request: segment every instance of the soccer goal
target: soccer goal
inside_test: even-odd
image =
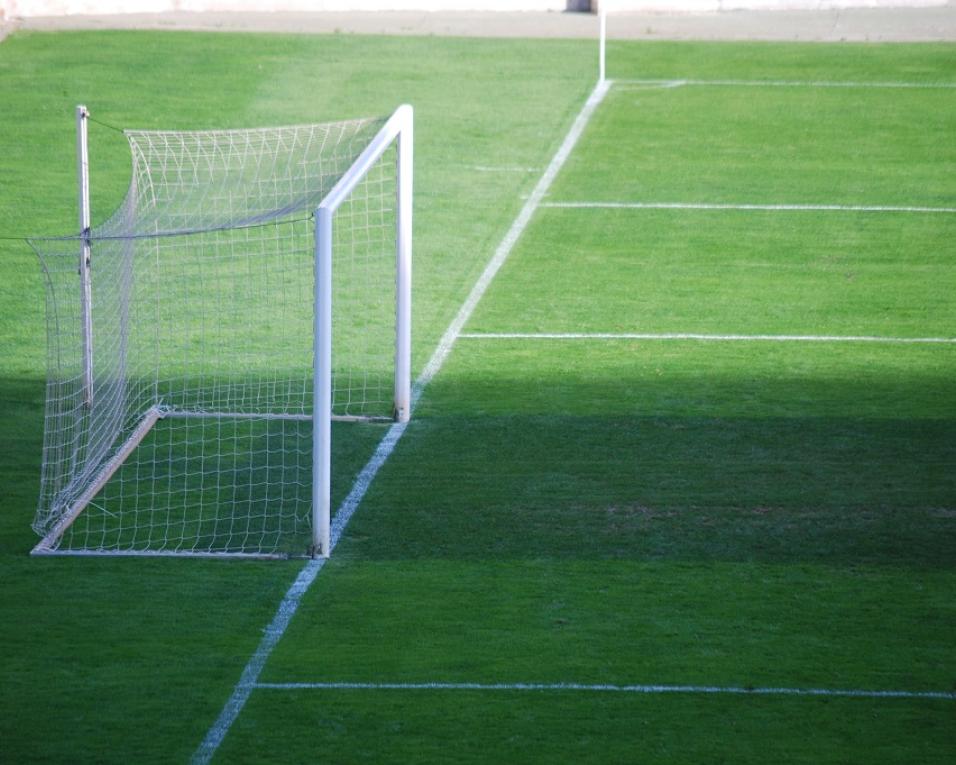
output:
[[[86,138],[88,111],[78,106],[77,125],[81,234],[67,239],[31,239],[47,282],[48,374],[40,498],[33,529],[42,537],[33,554],[222,555],[269,557],[329,554],[333,432],[346,453],[354,421],[406,421],[410,413],[410,307],[412,167],[412,108],[404,105],[387,118],[263,129],[199,131],[125,131],[131,152],[132,178],[124,203],[102,226],[90,228]]]

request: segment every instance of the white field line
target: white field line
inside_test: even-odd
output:
[[[416,403],[422,392],[443,364],[457,338],[493,279],[502,266],[545,196],[548,190],[576,144],[595,110],[607,94],[610,84],[607,80],[597,85],[580,111],[566,136],[495,252],[492,258],[467,297],[458,314],[447,329],[432,357],[424,369],[412,392],[412,407]]]
[[[956,338],[938,337],[903,337],[860,335],[790,335],[742,334],[666,333],[462,333],[458,336],[463,339],[488,340],[649,340],[653,341],[684,340],[708,342],[801,342],[824,343],[877,343],[900,344],[956,344]]]
[[[258,646],[243,671],[240,679],[217,719],[192,757],[191,763],[208,763],[215,754],[226,735],[247,701],[270,654],[283,635],[297,609],[302,597],[308,589],[325,563],[325,557],[308,561],[284,597],[272,621],[267,628]]]
[[[413,385],[411,393],[411,409],[415,408],[425,388],[441,368],[462,328],[471,315],[493,278],[505,261],[565,162],[595,110],[607,93],[610,84],[604,82],[596,87],[579,113],[562,143],[454,319],[445,332],[429,361]],[[253,691],[267,659],[287,628],[303,597],[323,567],[326,559],[316,559],[306,563],[280,604],[277,612],[244,670],[228,701],[190,761],[196,765],[210,762]],[[373,455],[357,478],[348,496],[337,510],[331,529],[330,550],[334,550],[352,516],[364,497],[375,476],[391,454],[406,429],[407,423],[395,423],[390,427]]]
[[[769,696],[836,697],[879,699],[911,699],[956,701],[956,692],[944,691],[920,691],[773,687],[708,686],[702,685],[636,685],[557,683],[461,683],[439,682],[405,683],[328,682],[308,683],[259,683],[256,688],[272,690],[362,690],[407,691],[473,691],[602,692],[651,695],[660,694],[732,695]]]
[[[956,82],[915,82],[899,81],[867,82],[863,81],[787,80],[708,79],[691,79],[669,78],[667,79],[614,79],[615,89],[626,89],[630,85],[642,87],[650,86],[671,87],[691,86],[708,87],[767,87],[790,88],[837,88],[860,89],[872,88],[883,89],[956,89]]]
[[[466,166],[467,169],[479,172],[487,172],[526,173],[537,172],[540,168],[517,166],[492,166],[477,165],[473,166]]]
[[[573,201],[569,202],[545,202],[540,205],[545,208],[568,209],[623,209],[646,210],[687,210],[797,212],[856,212],[879,213],[917,213],[950,214],[956,213],[956,207],[865,205],[803,204],[754,204],[659,202],[598,202]]]

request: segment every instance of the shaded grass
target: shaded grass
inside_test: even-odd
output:
[[[420,682],[673,684],[887,690],[951,690],[956,684],[948,637],[956,621],[956,609],[948,598],[955,581],[952,571],[927,572],[917,583],[905,568],[845,567],[813,564],[660,563],[592,560],[586,547],[575,560],[481,560],[469,563],[456,559],[375,562],[339,560],[306,597],[303,607],[320,618],[301,618],[292,625],[261,678],[263,682]]]
[[[703,342],[688,340],[523,340],[463,338],[421,404],[422,416],[558,416],[695,418],[780,419],[813,422],[822,420],[907,421],[917,428],[922,420],[952,421],[956,416],[956,384],[951,373],[956,362],[956,347],[947,345],[787,342]]]
[[[156,423],[140,444],[65,533],[60,549],[130,551],[272,554],[307,557],[312,543],[312,427],[310,422],[209,417],[180,419],[171,416]],[[338,506],[351,488],[351,482],[386,431],[383,424],[333,423],[333,509]]]
[[[371,492],[365,511],[354,519],[342,551],[369,559],[438,558],[472,560],[523,558],[778,562],[949,568],[955,536],[952,430],[949,422],[756,419],[732,418],[487,417],[451,418],[414,424]]]
[[[674,696],[625,696],[614,694],[512,694],[506,693],[374,691],[295,692],[259,691],[254,696],[221,751],[223,761],[252,763],[272,758],[277,751],[288,762],[309,762],[319,746],[330,760],[358,758],[365,762],[414,761],[420,763],[550,762],[735,763],[841,763],[861,761],[892,764],[913,760],[925,763],[949,763],[954,745],[950,711],[945,705],[922,702],[892,702],[822,699],[809,700]],[[282,737],[280,732],[288,727],[312,731],[308,745]]]
[[[0,636],[4,644],[2,710],[3,759],[12,762],[155,762],[186,761],[227,697],[299,564],[275,563],[267,570],[262,564],[184,561],[30,559],[23,553],[3,556],[4,593],[0,601],[4,615]]]

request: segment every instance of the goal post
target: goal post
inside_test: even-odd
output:
[[[393,416],[396,421],[406,422],[410,415],[411,230],[413,117],[412,106],[402,105],[392,116],[349,170],[332,189],[316,210],[316,228],[314,382],[315,420],[313,432],[313,551],[326,558],[331,552],[331,432],[332,410],[332,275],[334,267],[334,220],[337,211],[390,145],[397,142],[396,223],[395,327],[394,396]]]
[[[91,250],[89,237],[91,224],[90,205],[88,143],[88,123],[89,111],[85,105],[77,105],[76,110],[76,128],[79,224],[81,241],[81,249],[78,269],[80,274],[83,347],[83,380],[85,404],[89,406],[92,401],[92,322],[91,318],[92,302],[90,274],[91,268]]]
[[[29,240],[41,261],[47,288],[48,374],[40,500],[33,526],[41,538],[33,554],[194,555],[277,557],[329,554],[333,456],[332,421],[406,421],[410,414],[412,108],[404,105],[387,118],[248,130],[194,131],[126,131],[134,168],[123,205],[101,226],[84,226],[87,109],[77,108],[77,137],[81,203],[81,234],[73,237]],[[336,425],[335,438],[347,442],[351,425]]]

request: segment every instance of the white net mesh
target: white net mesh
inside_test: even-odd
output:
[[[79,259],[83,239],[32,240],[46,274],[49,364],[41,494],[34,526],[48,551],[153,553],[305,553],[311,524],[315,208],[380,130],[383,119],[244,131],[127,132],[134,167],[126,200],[113,217],[90,233],[92,297],[92,386],[87,404]],[[349,417],[390,417],[393,407],[395,320],[396,149],[392,147],[379,159],[335,215],[333,250],[333,414]]]

